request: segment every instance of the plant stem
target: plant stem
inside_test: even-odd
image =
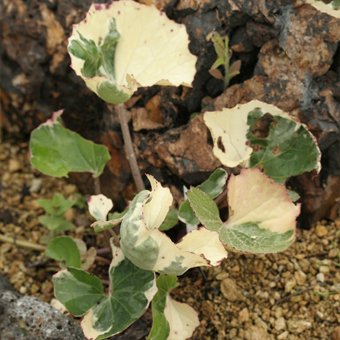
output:
[[[112,253],[112,251],[111,247],[105,247],[103,248],[97,249],[97,255],[100,255]]]
[[[127,111],[124,104],[120,104],[114,106],[116,112],[117,112],[119,119],[123,136],[125,152],[128,161],[130,166],[132,175],[138,192],[145,189],[144,185],[134,150],[127,120]]]
[[[95,177],[93,178],[94,182],[94,189],[95,195],[97,195],[101,194],[100,180],[99,177]]]
[[[22,240],[18,240],[14,237],[9,237],[2,235],[0,235],[0,241],[13,244],[18,246],[34,250],[41,251],[45,251],[46,247],[45,247],[41,245]]]

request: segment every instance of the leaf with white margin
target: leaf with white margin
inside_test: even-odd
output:
[[[105,230],[111,229],[120,224],[123,218],[127,211],[127,209],[123,210],[125,211],[119,212],[115,212],[108,215],[108,220],[106,221],[97,221],[91,224],[91,227],[93,227],[96,233],[101,232]]]
[[[109,211],[113,208],[113,204],[112,200],[108,198],[104,195],[102,194],[98,194],[100,195],[93,195],[89,197],[88,202],[89,213],[90,213],[92,217],[99,221],[106,221]]]
[[[225,165],[229,167],[235,167],[241,164],[248,166],[252,166],[257,165],[263,168],[266,173],[277,180],[283,181],[287,178],[293,176],[315,169],[320,171],[320,160],[321,154],[314,137],[303,124],[294,121],[289,115],[273,105],[256,100],[244,104],[240,104],[230,109],[223,109],[222,111],[208,112],[204,113],[204,120],[212,135],[214,142],[214,146],[213,151],[215,156]],[[272,124],[268,137],[260,140],[253,138],[249,127],[255,118],[251,117],[258,114],[258,119],[267,113],[274,117],[275,122],[279,122],[282,124]],[[284,166],[288,161],[290,166]],[[264,141],[268,144],[263,146]],[[265,156],[262,160],[261,156]]]
[[[248,114],[248,121],[249,129],[247,136],[250,145],[254,150],[250,157],[249,164],[250,167],[260,167],[269,176],[278,182],[283,183],[289,178],[315,169],[319,172],[321,167],[320,163],[321,153],[317,145],[316,139],[303,124],[297,123],[293,120],[283,111],[277,112],[278,109],[272,105],[256,102],[256,108]],[[275,115],[271,114],[274,110]]]
[[[70,267],[67,269],[61,270],[53,276],[54,292],[55,297],[66,307],[68,311],[76,316],[82,316],[94,305],[104,298],[104,288],[100,279],[97,277],[80,269]]]
[[[176,302],[169,296],[169,291],[177,286],[177,278],[174,276],[170,276],[161,274],[157,280],[158,291],[152,302],[152,306],[153,322],[151,331],[147,339],[150,340],[184,340],[192,336],[194,330],[199,324],[197,313],[189,306],[183,303]]]
[[[216,239],[216,233],[211,231],[197,230],[187,234],[179,244],[175,244],[169,237],[158,229],[162,223],[166,216],[172,203],[172,197],[169,189],[163,187],[154,179],[150,176],[148,176],[152,185],[152,191],[142,191],[134,198],[127,214],[125,215],[121,225],[120,233],[121,237],[120,243],[123,251],[126,257],[137,266],[143,269],[164,273],[171,275],[181,275],[190,268],[202,266],[209,266],[216,262],[216,254],[220,254],[220,260],[227,256],[225,251],[222,255],[218,246],[221,242]],[[202,244],[205,242],[209,244],[217,241],[216,249],[200,248],[194,249],[187,243]],[[190,242],[186,242],[186,238],[190,238]]]
[[[196,71],[195,64],[197,59],[188,49],[189,41],[185,26],[169,20],[166,15],[158,11],[155,7],[139,4],[133,1],[117,1],[109,5],[105,4],[93,4],[84,20],[74,27],[68,46],[72,62],[72,67],[79,76],[83,78],[87,86],[100,97],[109,103],[116,104],[125,102],[137,88],[155,85],[191,86]]]
[[[31,162],[32,166],[44,174],[56,177],[67,177],[69,172],[88,172],[92,173],[94,177],[100,176],[104,168],[106,163],[110,158],[109,152],[105,146],[97,144],[62,126],[59,118],[63,111],[58,111],[53,114],[52,118],[37,128],[32,132],[30,140]]]
[[[322,12],[327,13],[327,14],[336,18],[340,18],[340,1],[338,0],[334,0],[328,3],[326,3],[321,0],[306,0],[305,2],[311,5],[319,11]]]
[[[113,258],[109,271],[110,285],[110,290],[108,296],[104,294],[104,289],[100,279],[82,270],[70,267],[66,270],[61,271],[54,275],[53,279],[55,290],[55,296],[69,311],[77,316],[85,315],[81,323],[85,336],[89,339],[104,339],[122,331],[139,318],[144,313],[153,297],[157,291],[155,274],[136,267],[129,261],[124,256],[120,249],[112,246]]]
[[[165,307],[166,303],[166,299],[168,292],[177,286],[177,277],[175,276],[160,274],[157,280],[157,288],[158,290],[152,301],[152,317],[153,321],[152,323],[152,327],[148,336],[146,340],[163,340],[167,339],[170,332],[170,327],[168,322],[165,317],[164,312]]]
[[[293,242],[295,235],[296,219],[300,212],[300,205],[295,205],[291,200],[288,192],[285,187],[269,178],[258,169],[243,169],[239,176],[231,176],[228,185],[228,191],[229,217],[220,231],[220,238],[223,243],[236,249],[242,251],[256,253],[269,253],[281,251],[287,248]]]
[[[109,296],[102,300],[97,304],[86,314],[81,323],[85,336],[89,339],[94,339],[98,340],[107,338],[121,332],[143,315],[157,291],[155,273],[143,270],[136,267],[124,257],[122,250],[112,245],[113,259],[109,269],[110,287]]]
[[[245,104],[239,104],[232,108],[225,108],[220,111],[205,112],[204,117],[204,122],[208,127],[212,135],[214,143],[213,152],[216,157],[226,166],[231,167],[235,167],[242,163],[247,164],[251,154],[253,152],[252,148],[247,145],[247,134],[249,127],[247,123],[249,113],[255,109],[257,104],[263,103],[255,100]],[[281,113],[281,111],[272,105],[271,107],[276,109],[276,111],[271,110],[273,115]]]

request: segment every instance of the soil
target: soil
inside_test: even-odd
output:
[[[201,322],[192,339],[246,339],[250,340],[283,339],[340,339],[340,255],[339,250],[340,220],[327,223],[322,221],[310,230],[297,230],[296,243],[285,252],[273,255],[254,255],[229,253],[229,258],[218,268],[200,270],[196,269],[190,271],[179,280],[179,287],[172,293],[176,299],[188,303],[198,311]],[[51,235],[38,221],[38,217],[44,213],[35,201],[39,198],[51,198],[54,193],[61,193],[67,197],[76,194],[77,188],[63,179],[49,178],[31,169],[27,142],[7,141],[0,144],[0,237],[7,236],[12,241],[23,240],[34,246],[38,244],[45,245]],[[49,302],[53,297],[53,288],[50,277],[58,270],[57,264],[45,257],[43,251],[39,251],[7,242],[0,242],[0,272],[6,275],[17,290],[23,294],[33,295]],[[91,222],[86,210],[72,208],[66,213],[66,218],[75,224],[76,228],[71,235],[84,239],[89,246],[95,245],[104,246],[106,241],[103,235],[95,236],[89,227]],[[95,272],[103,277],[109,260],[101,256],[97,260]]]

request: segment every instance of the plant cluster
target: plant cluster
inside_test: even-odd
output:
[[[148,174],[151,190],[140,190],[123,212],[111,212],[114,203],[102,194],[92,195],[88,201],[89,211],[96,221],[91,225],[95,232],[110,230],[115,236],[110,241],[113,259],[108,271],[109,287],[107,293],[100,279],[86,271],[93,262],[95,252],[80,241],[62,235],[51,241],[46,254],[63,263],[63,269],[53,276],[56,298],[75,316],[83,317],[81,325],[88,339],[104,339],[122,331],[143,315],[151,302],[153,323],[148,339],[185,339],[191,336],[199,321],[196,313],[189,305],[175,301],[169,293],[177,285],[177,278],[191,268],[205,266],[218,266],[227,256],[227,250],[255,253],[271,253],[286,250],[294,240],[296,219],[300,212],[296,194],[286,188],[287,179],[307,171],[320,170],[320,153],[314,138],[306,127],[276,107],[259,101],[252,101],[233,108],[204,113],[204,120],[212,135],[214,145],[213,152],[223,166],[217,169],[202,183],[186,192],[184,201],[176,208],[170,190]],[[122,112],[122,105],[138,87],[157,85],[190,86],[194,78],[196,57],[188,50],[189,40],[184,26],[171,21],[153,7],[138,4],[132,1],[119,1],[109,5],[93,5],[84,21],[75,27],[68,44],[74,70],[97,95],[107,102],[115,105],[116,112]],[[30,143],[33,166],[45,174],[58,177],[67,176],[69,172],[90,172],[95,177],[100,176],[110,156],[106,148],[85,139],[61,125],[61,112],[57,112],[52,118],[33,132]],[[176,244],[164,232],[177,224],[179,220],[185,223],[189,232]],[[221,49],[214,67],[229,65],[228,49],[228,41],[215,38],[215,42]],[[217,201],[226,200],[228,205],[228,219],[222,221]],[[112,231],[120,225],[119,234]]]

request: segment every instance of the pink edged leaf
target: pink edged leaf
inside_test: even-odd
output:
[[[287,248],[294,241],[296,223],[296,219],[300,212],[300,205],[295,205],[291,200],[288,192],[284,186],[275,182],[257,169],[246,169],[241,171],[240,175],[231,177],[228,184],[229,219],[225,222],[224,226],[220,231],[220,237],[223,243],[231,247],[241,251],[257,253],[268,253],[281,251]]]

